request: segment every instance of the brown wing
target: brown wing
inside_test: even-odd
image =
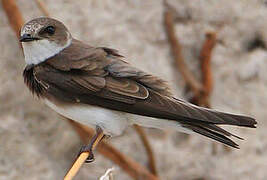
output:
[[[55,98],[63,101],[78,102],[99,106],[110,109],[146,116],[177,121],[185,127],[190,129],[196,132],[229,145],[237,148],[237,145],[225,136],[231,136],[231,134],[213,124],[225,124],[252,127],[255,127],[256,121],[252,118],[244,116],[234,115],[215,111],[198,107],[180,100],[171,97],[169,89],[165,82],[157,78],[129,65],[129,64],[119,59],[117,51],[106,48],[95,48],[83,45],[79,42],[74,41],[73,45],[66,50],[42,64],[34,68],[34,72],[35,76],[38,81],[48,85],[47,94]],[[78,54],[73,53],[78,51]]]
[[[76,70],[81,70],[92,76],[103,76],[108,74],[114,78],[125,78],[130,79],[146,86],[154,90],[155,91],[168,96],[171,96],[172,94],[170,89],[166,82],[157,77],[144,72],[130,65],[126,62],[120,59],[121,55],[119,55],[117,50],[106,48],[95,48],[82,43],[82,42],[75,40],[74,39],[72,45],[58,55],[46,61],[46,63],[59,70],[65,71]]]

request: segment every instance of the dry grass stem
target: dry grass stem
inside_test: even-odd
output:
[[[109,168],[105,173],[104,175],[99,178],[99,180],[114,180],[113,175],[114,170],[115,172],[115,168]]]

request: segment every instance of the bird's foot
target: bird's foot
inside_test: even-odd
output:
[[[83,152],[89,152],[89,155],[85,162],[86,163],[90,163],[94,161],[95,159],[94,160],[94,155],[92,150],[92,146],[90,145],[86,145],[88,146],[85,145],[83,146],[82,146],[78,154],[78,158]]]

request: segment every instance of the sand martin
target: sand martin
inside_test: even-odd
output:
[[[88,126],[97,127],[106,135],[119,135],[130,125],[137,124],[142,126],[163,129],[173,129],[183,132],[200,134],[235,148],[239,146],[228,137],[238,137],[216,125],[231,125],[255,128],[256,123],[255,119],[245,116],[226,113],[197,106],[176,98],[172,96],[170,89],[165,81],[157,77],[139,69],[126,62],[117,50],[104,47],[94,47],[75,39],[62,22],[46,17],[42,17],[31,20],[22,27],[20,40],[22,43],[25,59],[27,65],[23,74],[25,82],[31,92],[40,98],[51,108],[61,115]]]

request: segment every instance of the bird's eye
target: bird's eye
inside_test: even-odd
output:
[[[49,26],[45,28],[44,31],[50,35],[53,35],[55,32],[55,27],[53,26]]]

